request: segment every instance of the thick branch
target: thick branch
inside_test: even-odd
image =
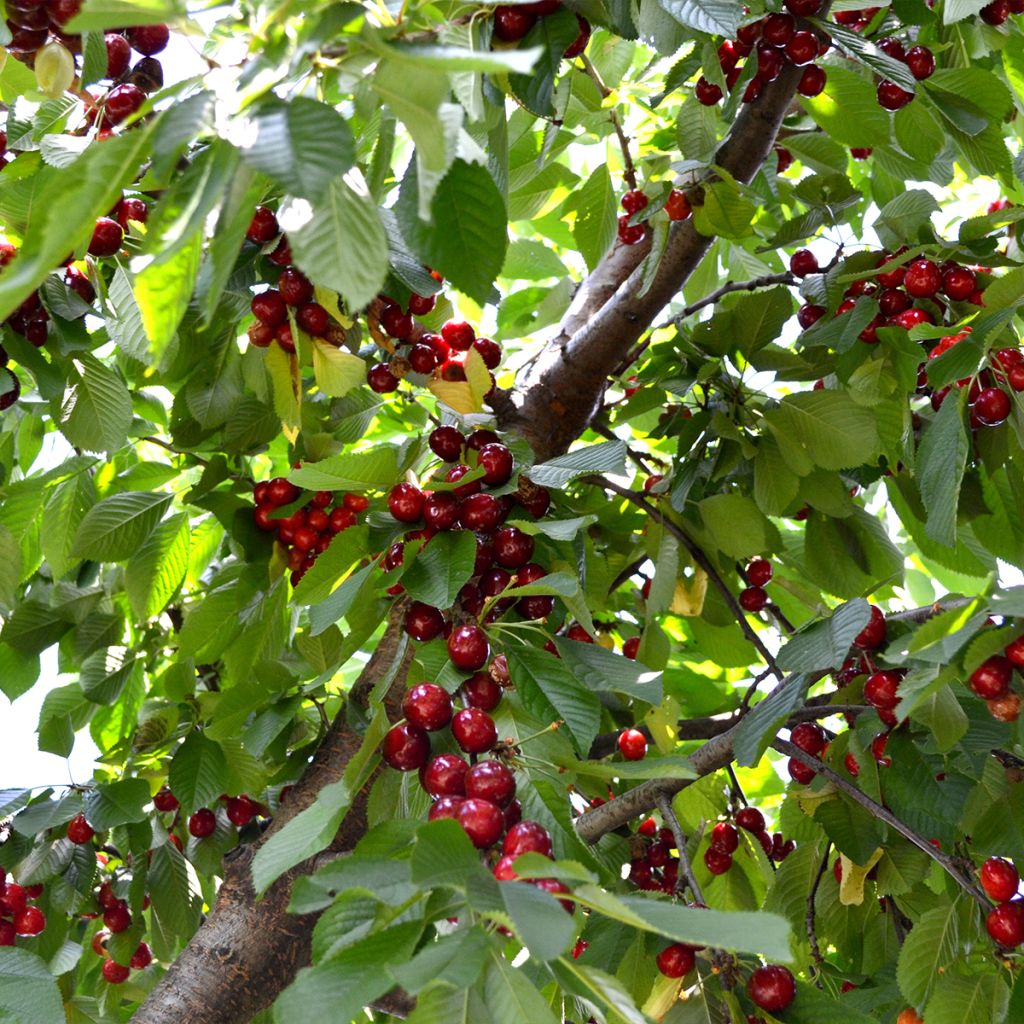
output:
[[[277,881],[260,900],[256,898],[251,879],[251,863],[259,844],[239,848],[226,859],[224,881],[212,912],[133,1017],[133,1024],[245,1024],[270,1004],[310,959],[312,929],[318,915],[294,915],[286,912],[294,879],[315,869],[324,856],[350,851],[367,830],[367,786],[357,797],[327,853],[297,866]],[[314,801],[322,787],[338,780],[363,741],[360,732],[348,723],[344,708],[337,716],[308,767],[260,840],[261,844]],[[412,654],[402,631],[403,602],[396,602],[389,617],[389,624],[349,695],[350,704],[365,708],[374,684],[395,674],[386,702],[393,717],[401,716],[398,706]],[[397,998],[394,1007],[406,1006],[408,1001]]]
[[[714,239],[698,233],[691,219],[673,224],[657,269],[645,288],[639,264],[648,245],[624,246],[617,243],[580,290],[559,335],[537,361],[521,389],[522,403],[516,411],[506,403],[500,411],[503,426],[517,429],[532,445],[539,461],[563,453],[586,428],[600,404],[609,375],[661,311],[674,297],[707,253]],[[789,67],[755,101],[744,108],[716,155],[714,162],[742,184],[751,181],[773,146],[778,131],[795,92],[801,69]]]

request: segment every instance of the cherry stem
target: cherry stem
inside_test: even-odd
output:
[[[686,838],[672,806],[672,798],[667,794],[660,794],[657,801],[663,820],[672,833],[678,852],[680,870],[675,885],[677,892],[683,888],[684,884],[689,886],[694,900],[699,903],[704,903],[703,895],[693,872],[686,848]]]
[[[830,841],[826,841],[825,850],[814,881],[807,897],[805,920],[806,929],[809,940],[811,951],[816,967],[812,965],[812,971],[815,976],[815,983],[818,987],[822,987],[819,969],[824,965],[824,958],[821,953],[815,929],[815,901],[817,892],[828,865],[832,845]]]
[[[527,737],[516,740],[514,746],[519,747],[540,737],[549,733],[556,731],[565,724],[563,720],[557,720]]]
[[[940,865],[952,879],[986,911],[991,910],[992,904],[974,884],[962,874],[953,859],[911,829],[884,806],[876,802],[854,785],[816,757],[807,753],[788,740],[777,739],[772,742],[772,747],[781,753],[800,760],[830,781],[833,785],[902,835]]]

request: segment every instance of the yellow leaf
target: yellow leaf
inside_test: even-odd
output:
[[[650,993],[642,1008],[642,1012],[656,1021],[661,1021],[678,1000],[683,980],[667,978],[659,973],[653,985]]]
[[[319,338],[312,338],[314,374],[320,390],[325,394],[332,397],[342,397],[355,386],[365,382],[366,378],[366,366],[362,359],[351,353],[333,346]]]
[[[337,293],[321,286],[314,286],[315,301],[323,307],[346,331],[353,326],[354,321],[341,312]]]
[[[433,378],[428,384],[430,391],[442,402],[454,411],[463,415],[484,412],[483,398],[492,388],[490,375],[479,353],[474,349],[470,349],[464,364],[467,378],[466,382],[451,382]]]
[[[282,430],[289,442],[293,445],[300,431],[301,403],[302,393],[298,362],[295,355],[287,353],[278,345],[272,345],[266,352],[267,367],[271,377],[274,399],[274,408],[282,422]]]
[[[864,899],[864,884],[867,876],[881,858],[884,852],[882,848],[877,848],[864,866],[852,862],[845,854],[840,854],[842,877],[839,893],[840,903],[846,906],[862,904]]]
[[[678,742],[678,735],[677,728],[679,720],[683,717],[681,707],[676,699],[672,697],[665,697],[659,705],[651,709],[645,716],[643,721],[650,731],[655,745],[660,753],[669,754],[674,751]]]
[[[699,567],[695,567],[694,576],[689,582],[684,576],[677,579],[673,598],[669,609],[671,613],[686,617],[698,617],[702,612],[707,589],[708,579],[706,572]]]

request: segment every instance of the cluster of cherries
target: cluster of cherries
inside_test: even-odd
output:
[[[12,880],[7,880],[5,871],[0,867],[0,947],[14,945],[17,936],[30,937],[40,934],[46,928],[46,918],[42,910],[31,903],[43,893],[43,885],[23,886]]]
[[[617,234],[620,242],[626,245],[638,244],[647,236],[646,222],[632,223],[633,216],[649,206],[649,198],[643,191],[635,188],[626,192],[619,201],[625,213],[618,218]],[[665,201],[663,208],[670,221],[680,221],[688,218],[692,211],[688,198],[684,192],[672,187]]]
[[[294,353],[296,349],[289,312],[300,329],[312,337],[324,338],[334,344],[341,344],[337,334],[340,329],[323,306],[315,301],[315,287],[303,273],[292,265],[292,256],[287,237],[282,234],[276,215],[269,207],[259,206],[256,210],[245,235],[248,240],[266,250],[267,259],[274,265],[282,268],[275,287],[256,294],[251,301],[251,310],[257,322],[248,328],[248,339],[257,348],[268,348],[275,342],[287,352]]]
[[[262,481],[254,485],[255,506],[252,517],[260,530],[276,534],[276,539],[286,550],[288,567],[291,571],[291,583],[295,587],[316,560],[317,556],[325,551],[337,534],[357,523],[359,513],[365,512],[369,505],[369,499],[362,495],[347,492],[338,501],[332,491],[316,491],[306,504],[292,511],[286,516],[275,515],[281,509],[298,501],[302,491],[282,476],[267,481]]]
[[[979,872],[979,880],[984,891],[997,905],[986,915],[986,928],[991,938],[1003,948],[1012,949],[1024,943],[1024,902],[1017,897],[1020,884],[1020,877],[1014,865],[1008,861],[998,857],[990,857],[982,865]]]
[[[536,2],[512,6],[502,5],[495,8],[493,19],[493,35],[502,42],[513,43],[522,40],[540,19],[557,13],[562,7],[562,0],[538,0]],[[580,56],[584,51],[590,39],[591,27],[588,21],[580,15],[576,15],[579,28],[579,34],[563,53],[563,58],[570,59]]]
[[[1016,721],[1020,715],[1022,702],[1020,696],[1012,688],[1014,669],[1024,672],[1024,636],[1016,638],[1005,647],[1003,655],[995,655],[990,657],[971,673],[968,683],[970,689],[978,696],[985,700],[990,713],[997,720],[1008,723]]]
[[[131,927],[133,919],[127,901],[119,897],[114,889],[112,881],[108,880],[101,883],[96,893],[96,900],[102,912],[103,928],[94,933],[91,944],[93,951],[104,960],[101,971],[104,978],[108,983],[116,985],[123,984],[129,977],[132,970],[144,970],[152,963],[153,955],[149,945],[142,940],[130,958],[128,965],[122,964],[112,958],[107,947],[107,942],[111,935],[126,931]],[[144,909],[149,905],[147,896],[144,901]]]
[[[756,558],[749,562],[745,570],[745,578],[748,585],[740,592],[738,599],[740,605],[746,612],[757,613],[764,609],[768,602],[768,595],[764,588],[771,580],[773,575],[773,567],[771,562],[762,558]]]
[[[747,58],[755,54],[757,69],[755,75],[747,82],[742,99],[747,104],[757,99],[765,85],[775,80],[788,64],[804,68],[796,89],[800,95],[810,98],[819,95],[824,89],[827,77],[824,69],[814,62],[832,46],[829,38],[808,28],[801,28],[797,20],[818,14],[823,6],[823,0],[785,0],[786,12],[772,13],[759,20],[743,26],[738,30],[736,39],[723,41],[718,50],[718,60],[727,86],[731,91],[742,76]],[[704,106],[713,106],[723,98],[723,89],[703,76],[696,83],[695,96]]]

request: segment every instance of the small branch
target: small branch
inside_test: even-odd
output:
[[[661,523],[686,549],[693,560],[709,577],[734,615],[741,630],[777,678],[781,679],[783,675],[776,662],[774,656],[765,646],[748,621],[735,596],[702,550],[674,520],[665,515],[643,495],[614,483],[601,476],[587,476],[582,479],[612,491],[646,511],[650,517]]]
[[[689,305],[670,319],[652,328],[652,331],[681,326],[683,321],[705,307],[715,304],[726,295],[738,291],[753,291],[778,284],[794,286],[799,282],[789,271],[760,277],[742,282],[728,282],[699,300]]]
[[[640,568],[648,559],[646,555],[633,561],[620,571],[609,587],[608,594],[613,593],[628,580],[637,573]]]
[[[814,907],[817,892],[828,865],[831,848],[831,842],[826,842],[825,851],[814,881],[807,898],[805,921],[806,929],[809,939],[812,956],[818,968],[824,965],[824,958],[821,953],[815,929],[815,911]],[[820,977],[816,977],[816,984],[820,986]],[[815,975],[818,975],[818,971],[814,970]]]
[[[659,794],[657,803],[664,821],[671,831],[677,847],[680,869],[676,882],[676,891],[681,890],[684,884],[688,885],[694,899],[699,903],[704,903],[702,893],[694,875],[686,847],[686,838],[672,806],[671,797],[666,794]]]
[[[911,829],[885,807],[875,801],[824,763],[787,740],[775,739],[771,745],[779,752],[798,759],[829,780],[834,786],[870,812],[875,817],[889,825],[939,864],[959,886],[977,902],[986,912],[991,909],[992,904],[970,880],[963,876],[953,860]]]
[[[608,109],[609,118],[618,139],[624,162],[623,175],[625,182],[630,190],[635,190],[637,185],[635,168],[629,148],[629,141],[622,126],[621,121],[615,109]],[[607,99],[613,92],[604,82],[596,68],[585,54],[581,58],[584,71],[595,83],[603,99]]]
[[[192,451],[184,451],[157,437],[153,436],[142,436],[139,440],[154,444],[176,455],[188,456],[204,467],[208,467],[210,462]]]

